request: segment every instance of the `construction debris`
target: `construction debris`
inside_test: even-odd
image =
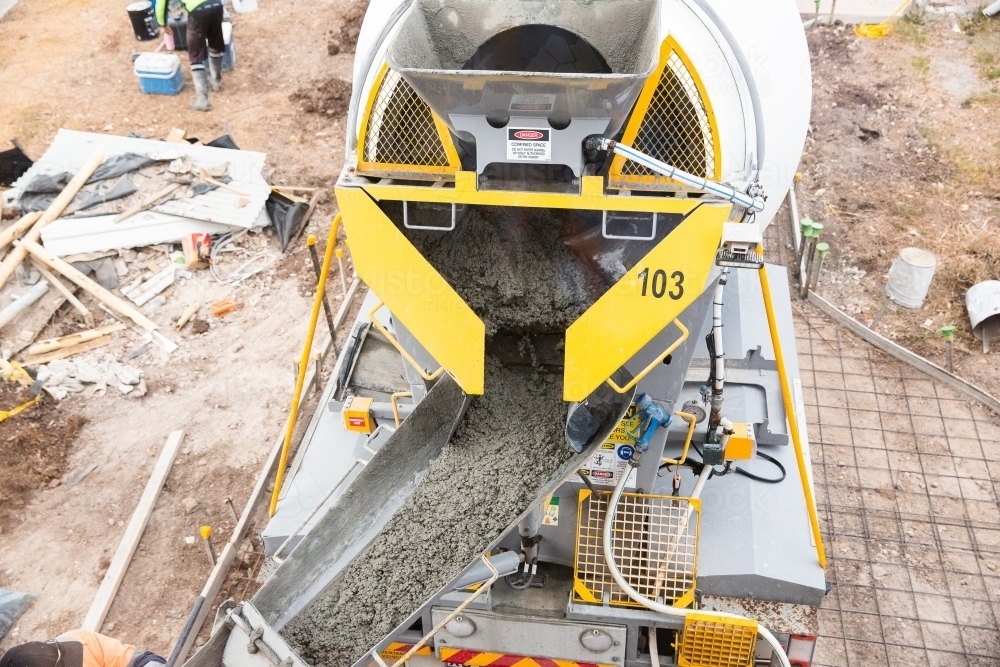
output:
[[[114,387],[124,394],[129,394],[137,390],[145,394],[142,369],[117,362],[113,356],[106,353],[96,353],[71,361],[63,359],[54,360],[38,367],[36,381],[41,383],[43,389],[56,399],[63,400],[71,393],[79,393],[84,391],[86,385],[95,385],[91,390],[91,395],[102,395],[107,387]]]

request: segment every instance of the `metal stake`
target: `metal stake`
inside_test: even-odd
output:
[[[944,337],[946,346],[946,367],[949,372],[953,373],[953,346],[955,326],[951,325],[946,325],[941,328],[940,331]]]
[[[326,294],[323,294],[322,303],[332,341],[333,350],[335,355],[339,356],[339,352],[336,342],[336,329],[330,305]],[[306,243],[309,250],[318,285],[320,280],[320,276],[322,269],[316,248],[317,238],[310,234],[307,238]],[[336,253],[342,253],[338,248]]]
[[[203,539],[206,546],[206,550],[213,568],[215,566],[216,558],[210,540],[212,533],[211,527],[207,525],[200,526],[200,534]]]
[[[226,498],[225,502],[230,509],[233,515],[234,521],[239,522],[239,516],[235,509],[233,502],[231,498]]]
[[[829,244],[825,242],[821,242],[817,244],[816,249],[819,259],[817,269],[815,275],[815,279],[813,283],[813,289],[818,288],[820,281],[824,260],[829,250]]]
[[[878,326],[889,306],[891,302],[891,300],[887,295],[883,300],[874,318],[869,326],[870,329],[875,330]]]

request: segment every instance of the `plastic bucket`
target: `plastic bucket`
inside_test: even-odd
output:
[[[150,41],[158,37],[160,30],[156,21],[152,3],[148,0],[138,0],[127,5],[126,7],[133,29],[135,36],[138,41]]]
[[[937,264],[937,259],[933,253],[922,249],[912,247],[903,249],[893,263],[890,269],[888,282],[886,286],[886,293],[895,303],[906,308],[917,309],[921,308],[927,296]]]
[[[238,13],[249,13],[258,10],[258,4],[257,0],[232,0],[234,10]]]

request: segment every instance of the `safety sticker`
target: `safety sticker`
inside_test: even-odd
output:
[[[625,415],[608,438],[608,442],[628,444],[632,444],[638,439],[641,416],[638,412],[635,403],[631,403]]]
[[[507,151],[507,160],[522,161],[542,162],[551,160],[551,130],[547,129],[521,128],[508,128]]]
[[[556,97],[554,94],[517,94],[512,96],[509,110],[514,111],[521,111],[548,112],[552,111]]]
[[[615,486],[623,474],[630,470],[626,488],[636,489],[636,469],[629,469],[628,462],[635,449],[630,445],[622,445],[609,441],[601,445],[600,449],[591,457],[584,468],[580,469],[581,474],[587,476],[594,485]]]
[[[542,522],[543,525],[552,526],[558,526],[560,500],[558,496],[549,496],[545,504],[545,511]]]

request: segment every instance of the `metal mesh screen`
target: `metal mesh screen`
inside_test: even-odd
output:
[[[450,163],[430,108],[396,71],[387,70],[371,109],[365,135],[364,161],[376,165],[406,165],[428,167],[448,167]]]
[[[612,547],[616,562],[625,580],[642,595],[651,599],[659,598],[669,605],[694,589],[700,516],[697,508],[684,498],[638,494],[623,494],[616,512],[612,536]],[[602,536],[609,494],[593,495],[583,490],[580,503],[575,574],[578,584],[600,602],[607,596],[610,604],[622,606],[637,606],[614,581],[604,559]],[[586,599],[576,590],[576,601],[595,601]]]
[[[757,622],[748,620],[713,618],[708,614],[692,614],[687,617],[678,654],[678,664],[682,667],[747,667],[752,666],[757,635]]]
[[[691,74],[682,59],[674,52],[669,57],[659,82],[640,125],[632,147],[670,165],[699,176],[714,178],[716,161],[713,133],[704,102]],[[648,168],[630,160],[626,160],[620,169],[623,180],[632,180],[627,177],[652,177],[663,178]]]

